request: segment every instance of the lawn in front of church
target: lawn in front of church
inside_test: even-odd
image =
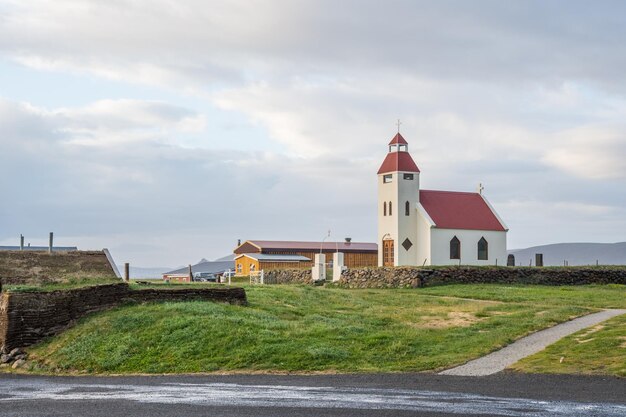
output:
[[[124,306],[84,318],[78,325],[64,333],[29,349],[31,367],[40,372],[124,374],[129,373],[273,372],[405,372],[438,370],[462,363],[495,350],[529,333],[604,307],[626,307],[625,288],[620,285],[563,287],[493,285],[454,285],[420,289],[352,290],[306,286],[247,286],[249,306],[237,306],[208,302],[160,303]]]

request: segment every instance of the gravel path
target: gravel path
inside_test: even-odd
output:
[[[502,349],[457,367],[449,369],[440,373],[442,375],[477,376],[482,376],[494,374],[503,370],[509,366],[524,358],[540,351],[564,337],[586,328],[597,324],[619,315],[626,314],[626,309],[611,309],[587,315],[532,334],[528,336],[518,340]]]

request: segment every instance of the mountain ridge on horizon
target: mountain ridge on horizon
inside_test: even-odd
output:
[[[516,265],[535,265],[535,254],[543,254],[544,266],[563,266],[566,262],[570,266],[598,265],[626,265],[626,242],[606,243],[582,242],[572,242],[568,243],[556,243],[543,245],[539,245],[521,249],[510,249],[507,253],[515,255]]]

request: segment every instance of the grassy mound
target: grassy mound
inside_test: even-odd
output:
[[[626,377],[626,315],[622,315],[590,328],[573,334],[550,346],[543,351],[522,360],[512,366],[513,370],[524,372],[602,375],[611,375]]]
[[[585,313],[599,307],[625,307],[624,286],[535,287],[487,285],[466,285],[413,290],[348,290],[301,286],[247,287],[249,307],[200,302],[130,305],[93,315],[65,333],[31,349],[30,360],[40,371],[106,373],[176,373],[240,371],[317,372],[385,372],[434,370],[459,364],[499,348],[529,333]]]
[[[0,251],[0,279],[7,288],[22,286],[48,286],[70,284],[77,282],[102,283],[118,280],[103,251],[87,251],[53,252],[54,253],[27,251]]]

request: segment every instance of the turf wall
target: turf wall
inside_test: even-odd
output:
[[[0,351],[9,351],[14,348],[27,346],[35,343],[48,336],[60,333],[80,318],[90,313],[114,307],[126,302],[181,301],[200,300],[224,302],[235,304],[246,304],[246,295],[243,288],[229,287],[205,288],[151,289],[132,290],[127,284],[116,284],[95,286],[76,289],[45,292],[3,292],[0,296]]]

